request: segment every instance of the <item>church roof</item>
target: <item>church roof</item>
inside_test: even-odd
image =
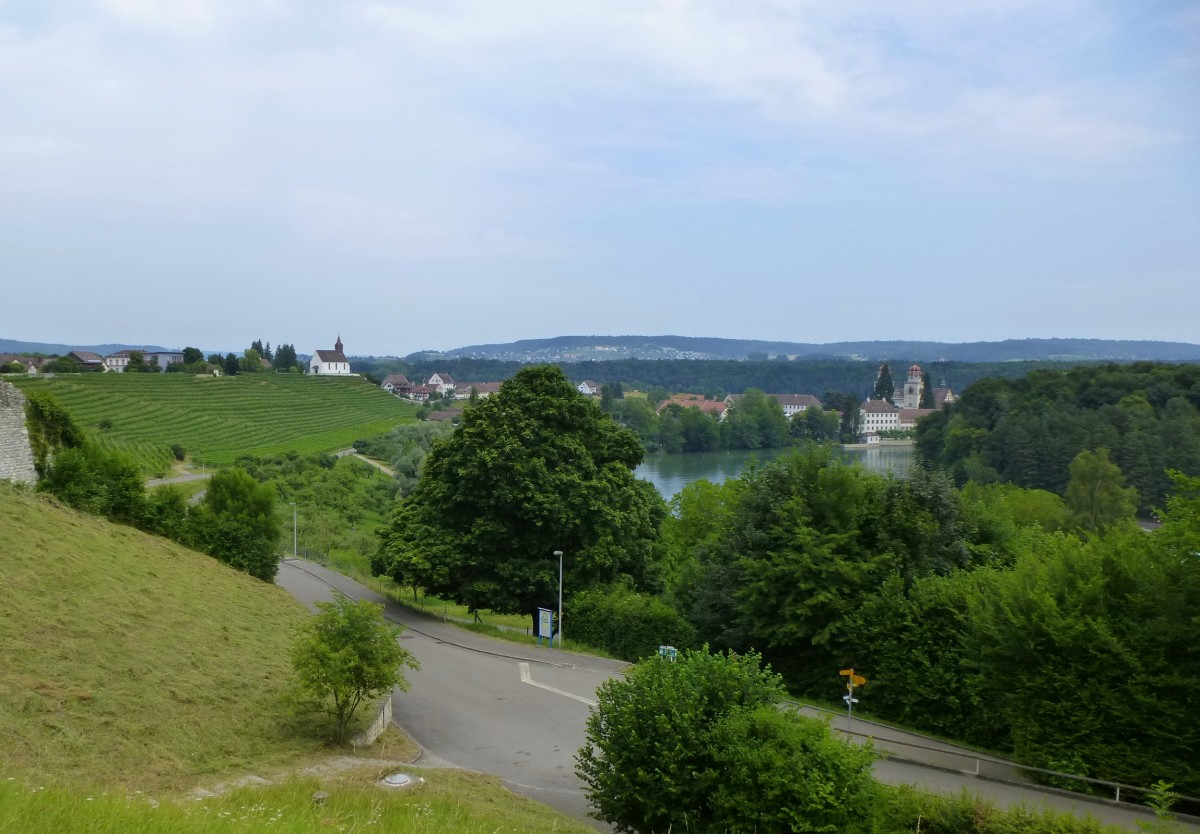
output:
[[[324,363],[333,363],[335,362],[348,363],[346,356],[339,350],[316,350],[315,353],[320,361]]]

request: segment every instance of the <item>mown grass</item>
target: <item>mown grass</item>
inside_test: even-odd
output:
[[[0,780],[0,831],[42,834],[81,831],[99,834],[219,834],[223,832],[289,834],[340,832],[393,832],[397,834],[495,834],[499,832],[563,832],[567,834],[594,833],[594,829],[565,817],[540,804],[509,792],[493,777],[456,770],[420,770],[405,766],[403,772],[426,781],[400,790],[378,786],[377,781],[397,768],[368,767],[327,778],[290,778],[280,784],[242,789],[197,801],[159,800],[140,792],[80,792]],[[312,800],[317,790],[330,793],[320,805]]]
[[[289,674],[288,652],[295,628],[309,615],[283,591],[167,541],[58,507],[51,499],[0,483],[0,589],[5,597],[0,609],[0,832],[93,832],[102,833],[392,831],[402,834],[563,831],[579,834],[593,829],[507,790],[495,778],[454,770],[427,771],[425,784],[399,791],[378,787],[376,780],[399,767],[359,766],[343,774],[309,778],[276,776],[329,762],[330,749],[311,723],[295,720],[285,696]],[[406,737],[392,729],[363,755],[409,761],[417,749]],[[248,787],[197,802],[180,798],[251,774],[264,775],[279,784]],[[315,805],[311,795],[317,788],[331,792],[327,803]]]
[[[0,760],[9,772],[52,782],[68,777],[90,786],[136,785],[143,789],[184,788],[202,776],[291,763],[324,751],[324,740],[291,728],[284,695],[290,671],[288,652],[294,631],[307,615],[302,607],[281,590],[168,541],[52,505],[49,499],[0,485],[0,580],[4,601],[0,608]]]
[[[303,454],[333,451],[350,446],[354,440],[379,434],[415,418],[415,405],[399,399],[358,378],[336,378],[267,373],[218,378],[183,374],[94,374],[60,375],[53,378],[23,378],[17,382],[25,392],[46,391],[55,396],[80,424],[93,430],[102,444],[130,453],[147,472],[163,472],[171,466],[170,445],[181,444],[193,460],[215,465],[228,465],[239,455],[273,455],[292,451]]]

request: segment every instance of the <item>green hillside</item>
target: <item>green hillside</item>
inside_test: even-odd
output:
[[[286,714],[280,696],[291,669],[287,654],[295,627],[307,616],[305,610],[282,590],[166,540],[60,508],[45,498],[0,485],[0,595],[0,771],[26,779],[60,783],[67,775],[84,785],[135,785],[141,789],[189,788],[202,776],[254,766],[283,765],[323,749],[319,741],[284,729]]]
[[[414,419],[415,406],[394,397],[359,378],[337,378],[282,374],[251,374],[221,378],[183,374],[79,374],[36,379],[13,380],[26,392],[47,391],[54,395],[79,423],[93,429],[104,444],[131,453],[149,473],[169,467],[171,444],[181,444],[194,460],[216,465],[230,464],[239,454],[268,455],[292,451],[303,453],[327,452],[350,446],[354,440],[388,431],[395,426]]]

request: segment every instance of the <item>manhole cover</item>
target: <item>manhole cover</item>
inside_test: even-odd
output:
[[[401,773],[394,773],[381,780],[381,783],[386,786],[400,788],[407,787],[413,783],[413,778],[407,774]]]

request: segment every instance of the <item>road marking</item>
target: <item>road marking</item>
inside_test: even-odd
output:
[[[519,662],[521,681],[523,682],[550,692],[573,699],[593,707],[598,706],[597,702],[586,698],[533,680],[531,676],[529,662]]]

